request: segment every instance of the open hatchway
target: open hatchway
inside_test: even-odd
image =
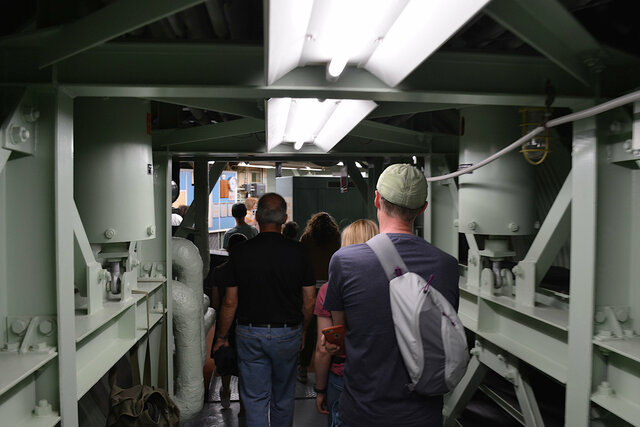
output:
[[[68,1],[61,6],[33,1],[3,4],[0,87],[3,120],[0,147],[0,418],[10,425],[78,425],[78,415],[99,416],[93,389],[124,354],[136,354],[142,372],[149,360],[150,383],[176,393],[172,322],[173,245],[171,239],[172,179],[185,162],[193,172],[194,193],[180,235],[194,227],[202,255],[211,247],[209,195],[222,174],[264,165],[265,191],[281,164],[285,177],[293,166],[305,179],[307,167],[340,174],[323,191],[351,196],[364,209],[357,214],[375,219],[371,200],[377,176],[389,162],[416,163],[430,180],[429,207],[415,232],[460,260],[460,318],[475,337],[471,370],[446,403],[448,425],[460,414],[478,388],[522,424],[553,424],[547,413],[559,412],[567,425],[620,425],[637,423],[640,413],[636,393],[640,385],[640,263],[639,118],[640,63],[632,4],[621,0],[467,1],[463,11],[441,19],[447,34],[410,40],[442,42],[415,63],[426,43],[403,43],[417,51],[385,64],[416,65],[399,81],[375,64],[375,49],[343,51],[329,57],[315,44],[325,39],[320,18],[309,15],[301,38],[273,32],[305,26],[271,24],[268,11],[285,3],[278,1],[183,0],[170,2]],[[309,133],[289,131],[277,121],[309,106],[315,129]],[[337,124],[321,138],[320,128],[333,113],[346,109],[355,114],[355,122]],[[375,16],[375,8],[351,10],[341,29],[352,29]],[[414,13],[405,29],[429,30],[430,13]],[[513,151],[477,170],[460,176],[448,175],[473,169],[516,140]],[[544,404],[551,387],[545,380],[560,388],[556,404]],[[619,99],[590,115],[564,116]],[[305,14],[313,12],[312,2],[299,1]],[[346,126],[350,128],[339,138],[325,138]],[[347,193],[340,193],[344,166]],[[402,17],[400,8],[384,16]],[[505,379],[499,387],[489,375]],[[383,46],[385,37],[377,37],[375,46]]]

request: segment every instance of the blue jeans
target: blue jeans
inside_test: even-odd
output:
[[[336,417],[338,412],[339,400],[344,388],[344,380],[342,376],[337,375],[333,372],[329,372],[328,384],[327,389],[327,405],[329,413],[328,417],[329,421],[329,426],[332,426],[333,421]]]
[[[237,325],[236,332],[236,341],[238,360],[238,366],[241,380],[239,385],[241,398],[244,404],[246,416],[246,426],[251,427],[289,427],[293,425],[297,358],[301,343],[302,327],[290,328],[272,328]]]

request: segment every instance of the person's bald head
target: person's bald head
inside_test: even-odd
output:
[[[280,227],[284,224],[287,218],[286,212],[287,208],[286,202],[283,197],[276,193],[265,193],[258,201],[256,215],[257,221],[261,229],[270,224]]]

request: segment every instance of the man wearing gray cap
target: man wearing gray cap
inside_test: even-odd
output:
[[[396,341],[389,294],[389,281],[375,254],[367,244],[360,244],[342,248],[332,256],[329,269],[329,281],[324,308],[331,311],[334,325],[346,324],[347,330],[345,342],[346,362],[344,371],[345,387],[340,399],[338,411],[339,425],[355,426],[442,426],[442,396],[425,397],[410,391],[407,386],[411,383]],[[387,233],[409,270],[429,281],[457,310],[459,298],[458,279],[458,260],[413,234],[413,225],[416,217],[424,212],[427,206],[427,184],[424,173],[409,164],[395,164],[388,167],[381,175],[377,183],[374,202],[381,233]]]

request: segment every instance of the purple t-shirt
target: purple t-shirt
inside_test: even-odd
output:
[[[442,425],[442,397],[424,397],[411,392],[406,388],[410,380],[397,345],[391,311],[388,280],[373,251],[365,243],[342,248],[332,256],[329,268],[329,281],[324,308],[330,311],[345,311],[347,330],[345,338],[346,362],[344,371],[345,387],[340,400],[340,417],[347,425],[388,426],[421,426]],[[409,270],[427,279],[433,273],[432,285],[457,309],[459,300],[459,273],[457,260],[419,237],[408,234],[388,234]]]

